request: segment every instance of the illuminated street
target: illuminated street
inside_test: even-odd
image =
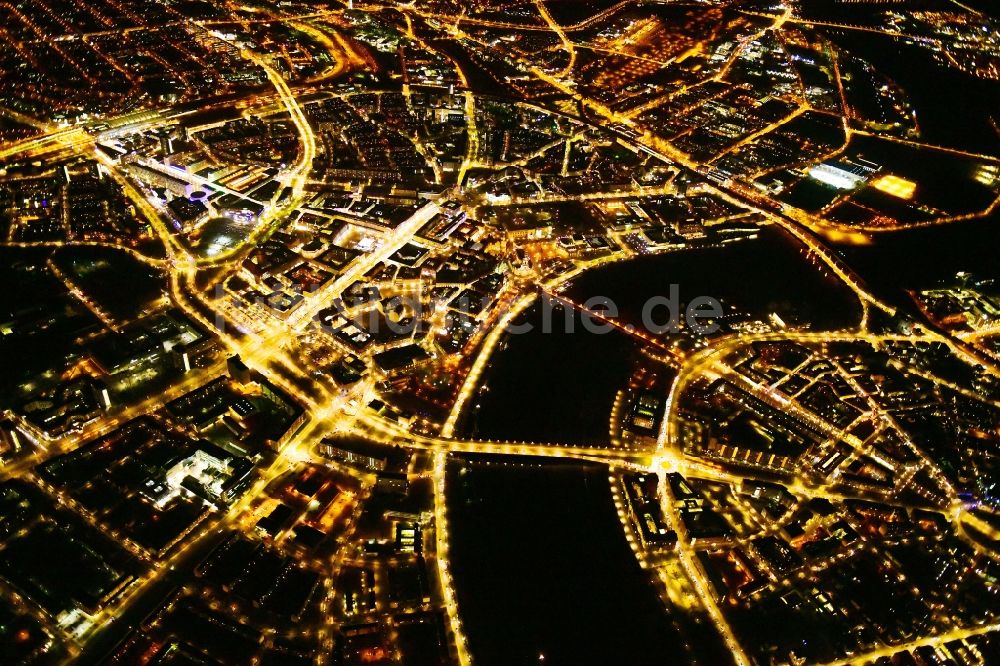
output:
[[[647,664],[988,666],[1000,663],[1000,501],[996,457],[1000,428],[1000,12],[986,0],[773,0],[462,0],[294,2],[30,0],[0,4],[0,358],[0,662],[15,664],[429,664]]]

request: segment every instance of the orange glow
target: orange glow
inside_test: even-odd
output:
[[[885,175],[872,182],[873,187],[885,193],[898,198],[908,200],[912,198],[916,190],[916,183],[894,175]]]

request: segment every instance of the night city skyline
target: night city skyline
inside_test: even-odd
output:
[[[986,0],[0,0],[0,663],[50,665],[613,666],[1000,666],[1000,6]]]

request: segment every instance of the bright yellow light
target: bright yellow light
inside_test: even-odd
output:
[[[894,175],[884,175],[872,182],[872,186],[885,193],[898,198],[908,200],[912,198],[916,189],[916,183]]]
[[[991,187],[1000,181],[1000,168],[994,165],[990,166],[983,165],[978,170],[975,179],[980,183],[989,187]]]

